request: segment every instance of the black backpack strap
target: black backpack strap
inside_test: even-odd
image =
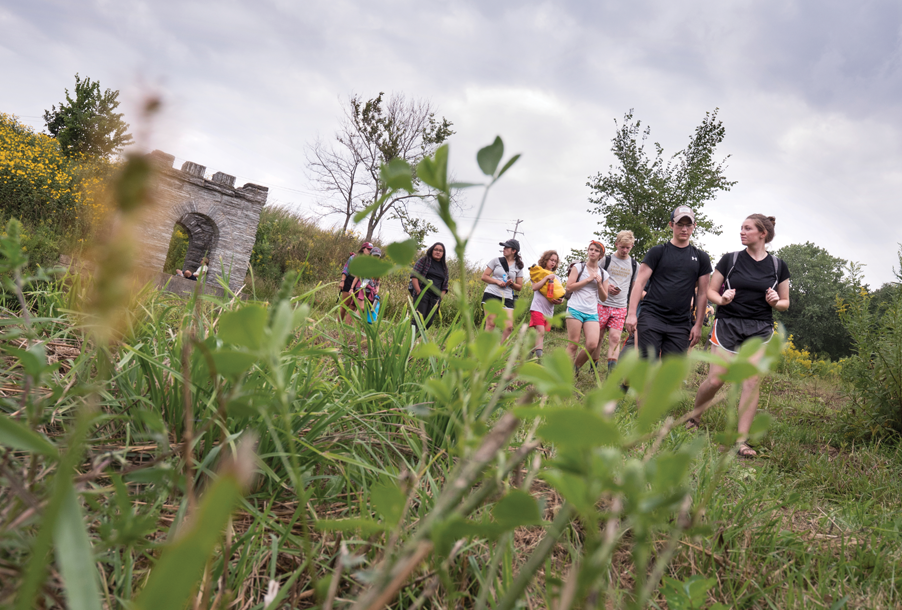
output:
[[[724,279],[724,283],[726,284],[727,289],[730,289],[729,277],[735,267],[738,257],[740,251],[736,251],[732,253],[732,261],[731,266],[727,274]]]
[[[772,287],[775,291],[777,285],[779,282],[779,273],[780,259],[771,254],[773,260],[775,276],[775,281]]]
[[[605,262],[603,268],[604,270],[608,270],[611,260],[611,255],[606,255],[605,258]]]
[[[631,257],[631,273],[627,299],[627,309],[628,309],[634,282],[636,278],[636,273],[638,265],[636,259]]]
[[[509,265],[505,257],[504,258],[503,256],[498,258],[500,264],[506,273],[509,273]]]

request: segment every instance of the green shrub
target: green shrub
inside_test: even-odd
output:
[[[884,310],[878,311],[871,307],[872,296],[863,287],[854,298],[838,301],[838,309],[841,321],[853,338],[853,355],[845,360],[842,368],[843,378],[851,387],[850,396],[856,406],[851,418],[852,428],[850,433],[862,435],[902,434],[902,284],[897,283],[886,299]],[[902,282],[902,247],[899,253],[900,270],[896,277]]]

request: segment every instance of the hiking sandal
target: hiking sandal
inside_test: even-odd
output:
[[[688,431],[694,431],[698,430],[700,426],[700,422],[694,418],[689,418],[685,423],[685,429]]]
[[[749,446],[746,442],[742,442],[739,446],[737,453],[737,457],[745,459],[751,459],[757,457],[757,452]]]

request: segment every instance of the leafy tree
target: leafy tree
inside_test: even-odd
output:
[[[43,114],[48,133],[59,141],[63,153],[67,156],[85,155],[96,157],[109,158],[133,141],[132,136],[126,132],[130,126],[122,120],[123,114],[114,112],[120,103],[118,99],[119,91],[108,89],[101,93],[100,83],[87,78],[83,80],[76,73],[75,99],[66,88],[66,101],[60,104],[59,110],[55,105]]]
[[[672,210],[679,205],[689,205],[695,213],[698,226],[694,235],[698,237],[708,232],[720,235],[721,230],[701,210],[722,191],[729,191],[736,182],[725,178],[726,158],[719,162],[714,160],[715,148],[723,141],[725,130],[715,111],[706,113],[702,122],[695,130],[687,147],[666,160],[661,144],[655,142],[653,157],[646,151],[645,143],[650,135],[650,127],[642,128],[641,121],[634,119],[632,110],[625,114],[622,125],[615,120],[617,131],[612,141],[612,150],[619,164],[610,166],[607,173],[600,172],[586,184],[592,189],[589,202],[594,206],[588,211],[602,216],[602,229],[596,233],[604,243],[612,245],[618,231],[630,229],[637,238],[632,255],[641,259],[650,247],[671,237],[668,227]]]
[[[850,271],[855,269],[846,260],[830,255],[826,250],[806,241],[806,244],[792,244],[778,250],[775,255],[785,261],[791,273],[790,292],[790,308],[785,312],[778,312],[776,316],[793,336],[794,344],[803,346],[812,352],[835,359],[848,356],[851,352],[851,337],[840,321],[836,308],[837,297],[848,298],[855,292],[853,275]]]
[[[376,97],[366,101],[356,95],[349,98],[341,124],[335,135],[335,142],[328,144],[319,139],[307,147],[307,172],[315,186],[326,197],[319,204],[324,216],[337,215],[343,218],[343,229],[347,230],[351,220],[357,212],[378,201],[390,191],[380,177],[380,167],[395,158],[402,159],[415,168],[420,160],[431,154],[453,134],[451,122],[444,118],[436,119],[434,109],[428,101],[406,99],[402,94],[395,94],[383,101],[384,92]],[[403,219],[411,217],[408,206],[411,201],[432,196],[398,191],[385,199],[368,218],[365,239],[371,240],[379,224],[387,216]],[[414,175],[414,184],[419,183]],[[415,230],[425,228],[418,225]]]
[[[399,220],[405,233],[412,239],[417,242],[417,248],[422,249],[426,247],[428,235],[439,231],[433,224],[422,218],[414,217],[406,208],[398,207],[393,212],[391,218]]]

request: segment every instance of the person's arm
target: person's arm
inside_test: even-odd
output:
[[[699,277],[697,283],[696,314],[696,320],[690,332],[690,348],[694,346],[698,341],[701,335],[701,329],[703,325],[705,313],[707,306],[707,294],[711,278],[707,273]]]
[[[503,288],[507,285],[499,280],[496,280],[493,276],[493,272],[491,268],[487,267],[482,275],[481,279],[484,283],[498,286]]]
[[[523,288],[524,277],[521,273],[516,279],[510,281],[512,282],[511,285],[514,291],[519,292]]]
[[[623,327],[630,333],[634,333],[636,328],[637,320],[636,311],[639,303],[644,296],[646,291],[634,290],[629,302],[627,316]],[[641,286],[645,286],[652,275],[652,269],[644,262],[640,264],[635,283]]]
[[[412,285],[414,289],[415,294],[418,295],[421,291],[420,282],[419,284],[419,279],[415,277],[414,277],[412,278],[411,279]]]
[[[766,293],[766,299],[769,305],[778,311],[786,311],[789,307],[790,303],[789,288],[789,279],[786,279],[778,285],[776,291],[769,287]]]
[[[708,301],[719,306],[729,304],[735,297],[735,289],[726,290],[723,295],[719,294],[720,289],[724,282],[724,277],[720,271],[715,270],[709,282],[708,287],[705,293]]]
[[[610,287],[610,275],[602,281],[597,283],[598,296],[601,300],[603,302],[607,300],[609,295]],[[602,270],[602,278],[605,274]]]
[[[532,291],[537,291],[547,284],[549,280],[553,279],[555,277],[554,274],[548,274],[544,278],[537,282],[533,282],[531,285]]]

